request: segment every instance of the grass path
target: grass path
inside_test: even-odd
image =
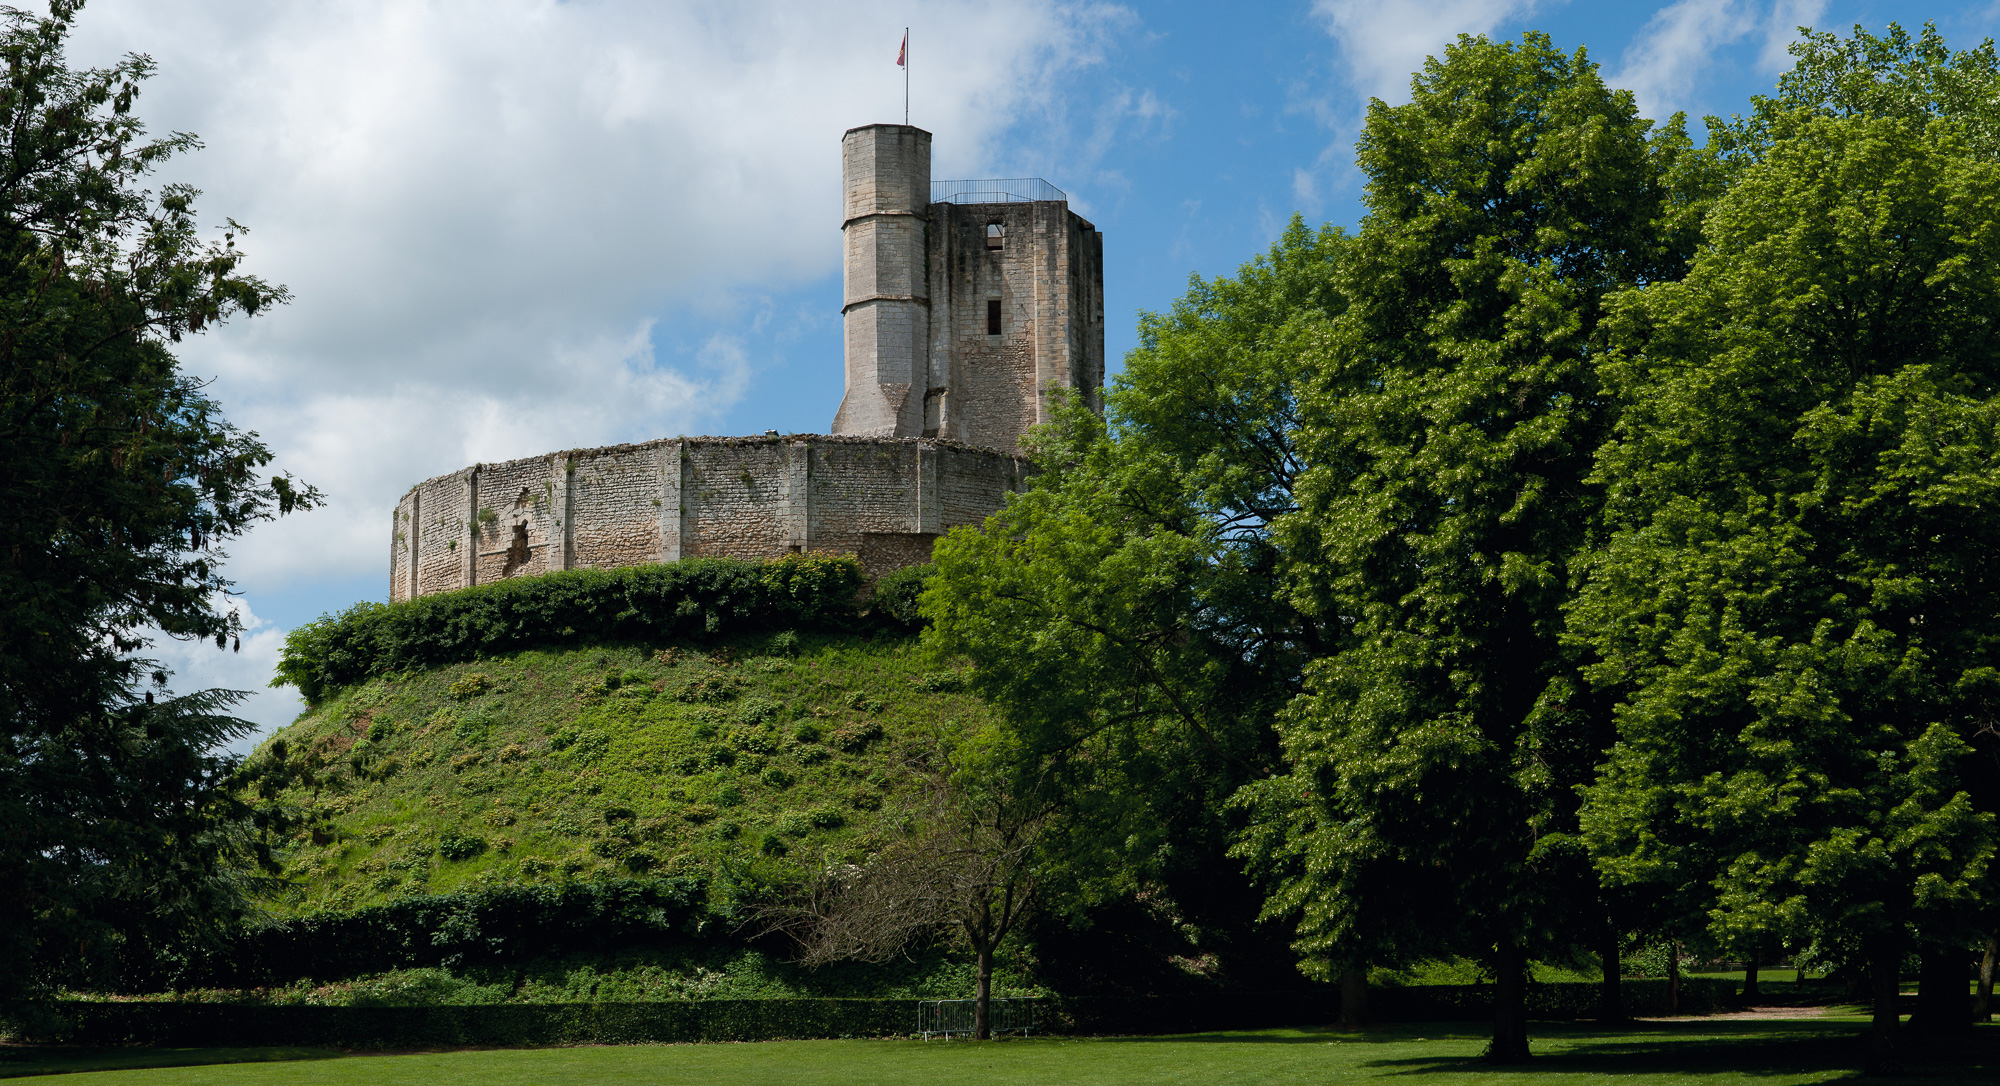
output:
[[[1441,1086],[1559,1081],[1568,1086],[1615,1082],[1793,1085],[1858,1079],[1858,1022],[1822,1019],[1799,1021],[1687,1021],[1617,1032],[1550,1024],[1537,1028],[1536,1062],[1523,1068],[1490,1068],[1477,1061],[1485,1031],[1467,1023],[1400,1026],[1358,1036],[1321,1030],[1278,1030],[1148,1038],[1040,1038],[983,1045],[902,1041],[814,1041],[672,1046],[617,1046],[364,1055],[305,1050],[114,1050],[62,1055],[29,1049],[0,1050],[0,1076],[75,1071],[62,1081],[80,1086],[252,1086],[282,1083],[286,1086],[394,1086],[642,1084],[649,1086],[863,1086],[1079,1084],[1083,1086],[1342,1083],[1409,1079]],[[2000,1027],[1986,1026],[1952,1051],[1916,1051],[1907,1081],[1942,1084],[2000,1082]]]

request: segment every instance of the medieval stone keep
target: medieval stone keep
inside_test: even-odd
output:
[[[617,567],[700,556],[766,559],[809,550],[857,554],[870,577],[928,560],[934,539],[954,526],[979,523],[1024,483],[1027,466],[1017,447],[1027,428],[1047,419],[1052,397],[1070,389],[1098,408],[1104,367],[1102,236],[1070,210],[1064,194],[1040,179],[934,182],[929,178],[931,133],[901,124],[850,129],[843,137],[845,392],[829,436],[684,437],[476,465],[417,484],[395,506],[391,562],[391,601],[555,570]]]

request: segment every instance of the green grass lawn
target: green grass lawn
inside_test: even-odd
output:
[[[1860,1022],[1809,1018],[1796,1021],[1686,1021],[1633,1030],[1607,1031],[1541,1023],[1535,1033],[1536,1062],[1520,1068],[1490,1068],[1478,1062],[1486,1031],[1473,1024],[1408,1025],[1358,1035],[1319,1030],[1278,1030],[1145,1038],[1039,1038],[990,1044],[855,1040],[664,1046],[616,1046],[371,1055],[302,1050],[0,1050],[0,1075],[88,1072],[82,1083],[162,1086],[283,1083],[287,1086],[452,1086],[456,1084],[620,1084],[730,1086],[745,1084],[1013,1086],[1017,1084],[1271,1084],[1391,1081],[1409,1076],[1439,1084],[1528,1083],[1556,1079],[1569,1086],[1637,1080],[1652,1083],[1819,1083],[1858,1078]],[[1949,1050],[1914,1044],[1904,1076],[1871,1077],[1871,1082],[1986,1083],[2000,1082],[2000,1027],[1988,1025]]]

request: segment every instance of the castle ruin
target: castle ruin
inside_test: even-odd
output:
[[[869,125],[843,135],[845,392],[829,434],[674,438],[474,465],[412,486],[395,507],[391,561],[391,601],[561,569],[612,568],[701,556],[765,559],[807,551],[854,553],[871,577],[928,560],[934,539],[954,526],[979,523],[1025,482],[1027,467],[1018,443],[1028,428],[1047,419],[1052,397],[1071,389],[1098,408],[1104,369],[1102,236],[1069,209],[1064,194],[1043,180],[931,181],[931,133],[906,125]]]

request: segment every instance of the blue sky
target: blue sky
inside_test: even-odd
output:
[[[74,59],[98,64],[128,49],[154,54],[162,69],[139,103],[152,128],[196,131],[207,147],[161,172],[202,187],[205,217],[245,220],[253,267],[298,295],[285,310],[198,339],[182,352],[237,421],[265,435],[286,467],[329,492],[329,508],[257,530],[232,550],[254,632],[239,657],[200,646],[162,645],[180,686],[262,687],[285,628],[386,592],[389,508],[410,483],[472,463],[677,433],[824,432],[841,396],[838,145],[846,126],[902,119],[903,77],[893,62],[904,25],[912,27],[911,121],[934,132],[937,177],[1044,176],[1105,234],[1108,349],[1113,366],[1133,345],[1136,314],[1172,304],[1192,274],[1226,274],[1269,245],[1291,214],[1352,227],[1362,213],[1351,148],[1370,96],[1402,101],[1412,71],[1458,33],[1548,32],[1563,49],[1586,47],[1614,84],[1633,88],[1648,116],[1732,114],[1772,86],[1798,23],[1824,29],[1935,21],[1955,47],[1972,47],[2000,26],[2000,5],[1688,0],[1664,5],[1508,1],[1070,4],[1051,0],[840,3],[595,0],[336,0],[288,6],[238,0],[91,0],[73,46]],[[289,691],[260,695],[249,714],[269,726],[297,711]]]

